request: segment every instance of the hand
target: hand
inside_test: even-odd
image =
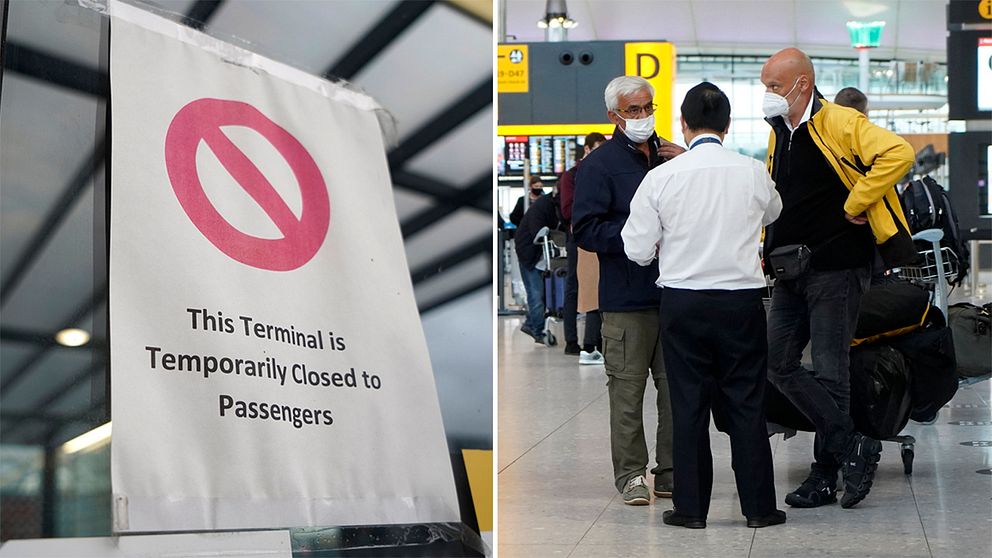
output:
[[[857,216],[853,216],[845,212],[845,218],[850,222],[857,225],[862,225],[867,224],[868,220],[864,213]]]
[[[660,146],[658,150],[658,155],[663,158],[670,159],[683,153],[687,150],[686,149],[674,143],[662,139],[660,142]]]

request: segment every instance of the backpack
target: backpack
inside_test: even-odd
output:
[[[912,181],[900,195],[900,199],[911,233],[915,234],[928,229],[940,229],[945,233],[939,245],[950,249],[954,255],[952,259],[958,270],[956,277],[947,277],[949,285],[960,285],[967,274],[970,263],[970,250],[966,241],[961,238],[958,221],[946,191],[931,177],[925,176],[920,179]],[[917,241],[917,251],[932,250],[932,245],[925,241]]]

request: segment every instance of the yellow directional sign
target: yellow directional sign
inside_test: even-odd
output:
[[[675,77],[675,48],[673,44],[662,42],[625,43],[625,75],[644,77],[655,89],[654,103],[658,105],[655,114],[656,130],[659,135],[667,139],[671,139],[673,133],[672,124],[672,95]]]
[[[978,4],[978,9],[979,13],[983,18],[988,19],[992,19],[992,0],[981,0]]]
[[[498,45],[497,60],[497,93],[527,93],[529,89],[529,69],[528,44],[508,44]]]

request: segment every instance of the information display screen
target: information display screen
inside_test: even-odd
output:
[[[992,38],[983,37],[978,40],[977,71],[977,99],[978,109],[984,111],[992,111]]]
[[[585,136],[567,135],[537,135],[533,136],[497,136],[497,172],[500,177],[514,177],[524,175],[525,160],[529,163],[529,171],[531,175],[548,176],[556,176],[575,165],[579,154],[583,148]]]

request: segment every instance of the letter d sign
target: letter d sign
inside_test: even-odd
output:
[[[665,138],[672,138],[672,93],[675,76],[675,49],[673,44],[664,42],[647,42],[643,43],[625,43],[625,74],[639,76],[649,81],[655,90],[654,101],[658,107],[655,113],[656,130],[659,135]]]

